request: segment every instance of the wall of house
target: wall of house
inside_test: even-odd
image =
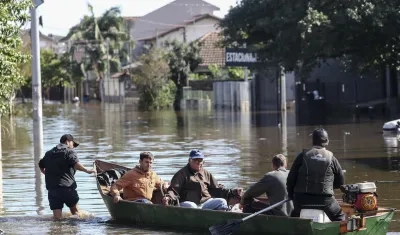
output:
[[[203,19],[193,23],[186,26],[186,41],[189,42],[196,40],[200,38],[206,34],[210,32],[218,31],[217,26],[218,20],[211,18],[206,18],[204,19]],[[184,37],[185,29],[178,29],[178,30],[171,32],[164,36],[158,38],[157,43],[158,46],[162,46],[166,41],[171,40],[177,40],[181,42],[185,41],[184,40]]]
[[[190,42],[198,39],[210,32],[213,32],[218,31],[217,25],[220,21],[212,18],[206,18],[192,24],[189,24],[186,28],[187,41]]]
[[[184,29],[178,29],[178,30],[171,32],[162,37],[159,37],[157,41],[157,45],[158,47],[162,47],[164,45],[166,41],[179,40],[177,41],[183,42],[184,40]]]

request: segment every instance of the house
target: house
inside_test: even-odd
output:
[[[143,16],[134,18],[135,23],[130,32],[132,38],[136,43],[136,47],[133,53],[134,58],[136,58],[144,52],[145,45],[161,46],[166,41],[175,39],[184,42],[190,42],[198,39],[210,32],[217,31],[218,29],[219,18],[212,13],[221,9],[203,0],[176,0]]]
[[[43,49],[49,49],[53,51],[54,53],[61,54],[65,52],[66,50],[66,44],[63,42],[59,42],[62,37],[63,36],[54,35],[52,34],[46,35],[39,31],[40,48]],[[24,45],[30,45],[31,41],[30,33],[30,29],[26,30],[24,30],[21,35],[23,42]]]
[[[217,65],[222,67],[225,66],[225,48],[218,45],[222,39],[220,34],[221,33],[213,31],[215,32],[210,32],[205,35],[201,38],[199,39],[203,44],[200,51],[200,55],[202,59],[202,62],[198,67],[195,72],[201,73],[204,72],[208,72],[208,66],[213,65]]]

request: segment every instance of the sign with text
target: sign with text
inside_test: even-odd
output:
[[[245,48],[226,48],[225,53],[225,65],[228,66],[245,67],[253,65],[259,63],[258,58],[256,53],[252,52]]]

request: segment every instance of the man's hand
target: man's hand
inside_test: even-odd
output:
[[[96,169],[94,166],[92,170],[86,170],[86,173],[91,174],[96,173]]]
[[[240,197],[243,196],[243,188],[237,188],[237,193]]]
[[[163,197],[162,200],[162,204],[168,206],[166,205],[170,205],[168,204],[169,202],[169,198],[167,197]]]
[[[169,187],[170,186],[168,182],[166,182],[162,185],[162,189],[165,193]]]
[[[113,202],[116,203],[117,203],[121,200],[123,199],[119,196],[117,195],[113,197]]]

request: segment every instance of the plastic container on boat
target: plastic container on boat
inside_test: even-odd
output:
[[[376,186],[374,182],[361,182],[363,183],[358,183],[358,185],[360,193],[371,193],[376,192],[377,187]]]

